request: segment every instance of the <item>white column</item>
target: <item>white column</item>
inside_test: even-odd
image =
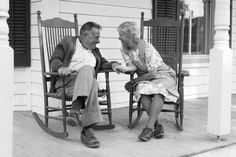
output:
[[[232,74],[232,51],[229,47],[229,35],[228,33],[230,21],[230,0],[216,0],[215,15],[215,27],[214,46],[210,53],[210,78],[209,89],[208,112],[208,120],[207,131],[211,134],[218,136],[218,137],[222,135],[230,134],[231,126],[231,96]]]
[[[13,104],[13,68],[13,52],[12,48],[9,47],[8,36],[9,29],[6,21],[9,15],[8,14],[9,4],[9,0],[1,0],[0,11],[0,66],[1,70],[0,85],[0,104],[1,108],[0,119],[0,142],[1,150],[0,148],[1,156],[9,157],[12,156],[12,143],[13,137],[12,139],[13,129],[13,112],[12,108]]]

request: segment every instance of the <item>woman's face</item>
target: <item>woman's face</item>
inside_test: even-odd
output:
[[[121,33],[119,33],[119,40],[121,41],[122,47],[126,49],[131,50],[135,49],[137,44],[134,40],[134,37],[130,36],[132,35]]]

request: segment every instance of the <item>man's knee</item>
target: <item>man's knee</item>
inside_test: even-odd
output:
[[[93,74],[91,75],[95,76],[95,71],[93,67],[88,65],[84,65],[86,66],[81,67],[79,71],[79,73]]]

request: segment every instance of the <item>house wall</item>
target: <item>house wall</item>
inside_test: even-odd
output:
[[[40,61],[39,39],[38,36],[37,17],[37,12],[38,10],[42,11],[43,7],[43,0],[31,0],[31,71],[30,75],[31,81],[31,90],[30,94],[31,98],[31,102],[32,110],[41,113],[43,113],[43,89],[41,72]]]
[[[233,58],[233,65],[232,69],[233,69],[232,88],[232,92],[235,93],[236,93],[236,0],[231,1],[233,2],[232,6],[233,10],[232,15],[232,42]]]
[[[30,91],[31,87],[30,84],[31,80],[30,77],[30,68],[14,68],[14,101],[13,107],[14,105],[14,110],[29,110],[31,109],[30,96]]]
[[[57,16],[70,21],[73,21],[73,14],[77,12],[79,28],[84,23],[88,21],[93,21],[99,23],[103,28],[101,32],[101,43],[99,46],[102,55],[109,60],[115,60],[123,63],[122,57],[119,50],[121,46],[116,28],[121,23],[128,20],[135,21],[138,25],[140,22],[140,15],[141,11],[145,11],[145,19],[150,19],[151,15],[152,5],[151,0],[147,1],[146,0],[132,1],[122,0],[118,1],[102,0],[31,0],[31,68],[15,69],[15,103],[16,109],[20,108],[19,105],[24,104],[24,109],[31,109],[40,113],[43,113],[43,94],[40,62],[37,25],[37,10],[42,11],[42,19],[51,18]],[[183,69],[190,71],[190,77],[186,77],[184,82],[185,94],[185,99],[201,97],[208,97],[209,68],[209,64],[208,60],[202,63],[195,63],[188,62],[189,58],[184,58]],[[122,74],[110,73],[110,79],[112,107],[128,106],[128,94],[124,89],[124,84],[129,80],[129,76]],[[233,34],[234,61],[233,66],[236,67],[236,57],[235,53],[236,47],[236,22],[236,9],[235,0],[234,1]],[[233,68],[233,82],[232,91],[236,93],[236,68]],[[99,74],[98,79],[101,89],[104,85],[104,76]],[[58,102],[54,103],[58,105]]]

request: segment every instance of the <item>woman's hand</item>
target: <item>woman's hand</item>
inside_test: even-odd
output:
[[[127,71],[127,67],[122,65],[118,65],[116,66],[114,72],[115,70],[118,74],[121,73],[125,73]]]
[[[125,84],[125,88],[129,93],[133,87],[134,83],[133,81],[130,81]]]

